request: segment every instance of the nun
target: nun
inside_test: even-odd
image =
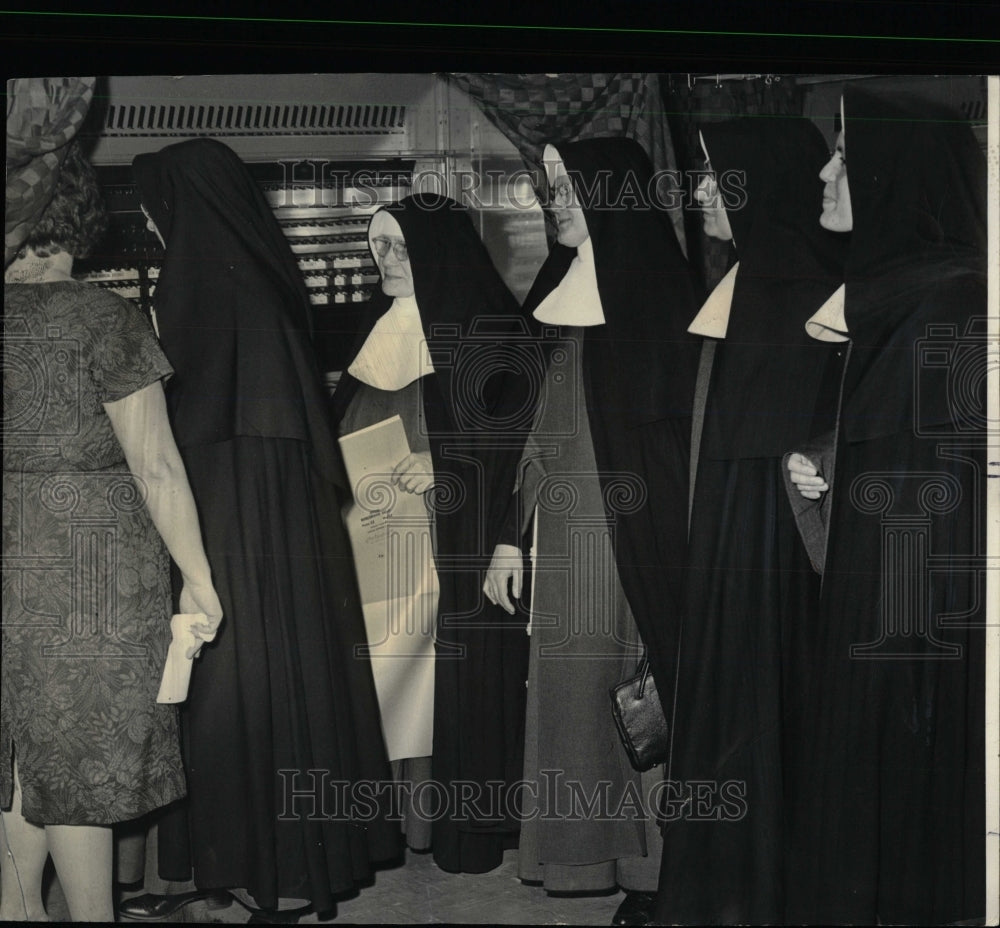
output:
[[[815,174],[827,155],[822,133],[808,120],[783,117],[743,119],[704,125],[700,131],[707,172],[696,193],[707,236],[734,243],[738,261],[710,295],[690,326],[713,353],[700,431],[690,528],[690,568],[683,624],[670,780],[678,785],[678,799],[687,804],[665,823],[663,864],[656,913],[657,921],[684,924],[777,923],[783,920],[785,755],[803,680],[802,639],[815,619],[820,583],[799,540],[783,482],[782,455],[832,426],[843,351],[807,337],[803,324],[841,284],[844,241],[814,223],[823,192]]]
[[[516,847],[519,824],[502,787],[520,779],[527,647],[523,621],[484,601],[481,579],[497,538],[533,409],[529,344],[515,301],[498,274],[464,206],[442,195],[416,194],[375,212],[369,225],[369,243],[382,280],[363,319],[357,346],[333,396],[334,417],[345,449],[369,428],[391,428],[396,416],[403,438],[387,447],[403,451],[378,465],[389,493],[422,501],[425,516],[419,535],[388,550],[386,578],[408,573],[414,582],[388,590],[389,608],[410,619],[391,622],[366,606],[383,725],[404,803],[403,822],[407,844],[414,850],[432,850],[437,865],[450,872],[485,872],[500,865],[504,851]],[[386,528],[390,538],[406,535],[398,518]],[[360,479],[354,486],[357,505],[364,502]],[[404,551],[417,552],[404,566]]]
[[[524,586],[520,565],[522,536],[533,516],[530,658],[524,778],[535,798],[524,805],[518,876],[554,892],[628,891],[615,924],[642,924],[656,886],[660,847],[654,796],[663,771],[657,768],[641,777],[630,765],[610,714],[609,689],[634,672],[644,642],[660,695],[670,710],[685,561],[687,475],[697,342],[685,330],[696,309],[696,288],[667,213],[655,202],[652,165],[640,145],[631,139],[607,138],[546,146],[544,157],[558,237],[522,309],[536,326],[548,361],[544,388],[522,462],[513,512],[487,578],[486,593],[511,611]]]
[[[986,338],[987,291],[986,160],[968,124],[957,113],[913,97],[883,95],[848,85],[842,98],[842,132],[823,172],[824,198],[818,221],[827,230],[850,233],[844,289],[807,322],[809,335],[847,350],[838,430],[829,436],[827,455],[793,453],[787,461],[796,494],[821,509],[826,530],[822,594],[811,655],[813,685],[803,695],[803,765],[793,792],[789,921],[853,924],[937,924],[981,921],[986,913],[985,646]]]
[[[366,638],[350,550],[338,513],[346,478],[328,418],[327,401],[311,343],[310,303],[295,258],[255,179],[233,151],[218,141],[202,137],[136,157],[132,171],[150,229],[161,238],[166,252],[154,299],[158,335],[175,373],[167,388],[168,410],[204,528],[206,550],[228,621],[194,668],[181,723],[189,799],[159,820],[160,876],[181,881],[193,878],[198,891],[231,890],[250,908],[333,911],[335,895],[355,889],[377,862],[394,859],[400,851],[397,828],[389,819],[391,795],[326,816],[330,790],[390,780],[370,665],[354,655]],[[163,917],[198,893],[166,897],[148,894],[126,901],[120,911],[137,918]]]

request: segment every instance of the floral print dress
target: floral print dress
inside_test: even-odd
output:
[[[169,556],[149,516],[139,483],[132,477],[102,404],[123,398],[172,373],[142,312],[120,297],[86,284],[69,281],[5,286],[3,489],[3,639],[0,714],[0,803],[10,808],[16,757],[25,819],[40,824],[108,824],[136,817],[185,795],[175,707],[155,703],[170,634]]]

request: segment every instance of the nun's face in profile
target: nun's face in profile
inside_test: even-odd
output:
[[[583,244],[590,235],[582,208],[578,203],[575,188],[561,159],[551,146],[547,146],[544,158],[550,183],[550,208],[557,227],[557,241],[567,247],[576,248]]]
[[[727,213],[723,205],[714,172],[704,177],[695,192],[695,200],[701,207],[703,218],[703,230],[707,236],[724,241],[732,241],[733,235]],[[709,166],[706,162],[706,170],[711,170]]]
[[[705,170],[708,172],[695,190],[694,199],[701,207],[703,218],[703,230],[707,236],[724,241],[730,241],[734,238],[728,217],[720,195],[716,176],[712,170],[704,140],[699,132],[702,147],[705,157]]]
[[[414,292],[412,273],[404,238],[398,223],[391,215],[385,212],[376,213],[369,231],[370,243],[381,278],[381,286],[384,294],[393,298],[413,296]]]
[[[851,231],[853,227],[853,217],[846,166],[845,149],[845,133],[841,130],[830,159],[818,176],[824,181],[823,202],[823,209],[819,222],[824,228],[836,232],[844,232]]]

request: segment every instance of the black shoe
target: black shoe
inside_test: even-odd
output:
[[[168,917],[191,902],[204,900],[208,909],[222,909],[230,906],[234,898],[226,890],[197,890],[190,892],[170,895],[146,893],[124,901],[119,906],[119,914],[127,918],[141,920],[154,920]]]
[[[616,911],[611,923],[614,926],[639,926],[647,924],[651,919],[656,894],[651,893],[627,891],[625,898]]]

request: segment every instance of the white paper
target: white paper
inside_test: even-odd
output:
[[[434,637],[440,588],[433,560],[431,525],[422,494],[407,493],[391,483],[391,475],[396,465],[411,452],[400,417],[394,417],[339,439],[355,501],[343,515],[353,552],[365,619],[368,647],[389,760],[432,754],[435,658]]]
[[[207,616],[202,613],[174,614],[171,620],[172,637],[156,702],[164,705],[186,701],[193,663],[193,659],[186,656],[192,647],[196,647],[204,641],[192,632],[192,626],[207,621]]]

